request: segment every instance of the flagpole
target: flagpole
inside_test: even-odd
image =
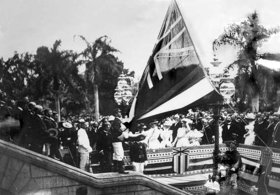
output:
[[[218,171],[219,155],[220,151],[219,146],[219,139],[220,135],[219,130],[219,126],[220,110],[222,105],[219,101],[214,107],[214,121],[215,135],[215,139],[213,155],[213,160],[214,164],[213,171],[213,175],[214,177],[218,175]]]

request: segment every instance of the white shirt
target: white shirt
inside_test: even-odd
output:
[[[85,129],[81,128],[78,131],[78,137],[77,141],[78,145],[78,152],[81,153],[88,153],[92,152],[92,147],[91,149],[90,144],[88,136]]]

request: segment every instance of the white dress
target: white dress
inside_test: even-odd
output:
[[[162,129],[161,133],[160,134],[161,140],[162,138],[161,144],[161,148],[171,147],[172,146],[171,142],[172,138],[172,131],[168,129]]]
[[[157,149],[161,147],[161,145],[159,139],[158,139],[160,135],[160,130],[156,127],[152,129],[151,132],[148,142],[148,148],[151,149]]]
[[[253,145],[255,138],[256,134],[255,136],[254,127],[254,123],[255,125],[254,121],[252,122],[250,122],[247,126],[246,124],[245,128],[247,131],[248,132],[244,135],[245,139],[244,144],[247,145]]]
[[[176,147],[183,147],[190,146],[189,137],[188,135],[187,137],[187,133],[188,129],[186,127],[182,127],[178,129],[177,134],[177,140]]]
[[[202,136],[203,138],[203,133],[202,133],[196,129],[193,130],[189,131],[191,132],[188,132],[187,136],[189,137],[191,147],[192,146],[199,146],[200,144],[200,140]]]

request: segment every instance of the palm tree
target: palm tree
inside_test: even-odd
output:
[[[279,28],[267,29],[259,23],[259,16],[256,11],[247,17],[247,19],[239,24],[231,24],[213,43],[213,50],[215,51],[224,45],[229,45],[233,46],[238,49],[238,59],[228,66],[230,68],[237,64],[238,68],[238,73],[237,82],[240,92],[239,91],[242,101],[246,99],[251,100],[251,104],[252,110],[258,111],[260,93],[263,88],[268,85],[268,80],[261,76],[265,71],[258,68],[256,62],[259,58],[263,58],[264,56],[260,54],[258,50],[263,42],[267,41],[267,40],[271,35],[279,32]]]
[[[84,56],[86,68],[85,75],[86,82],[89,88],[88,89],[89,92],[93,91],[94,101],[94,116],[95,120],[99,120],[99,86],[104,85],[108,87],[107,83],[111,84],[113,80],[116,82],[117,78],[120,74],[123,68],[123,63],[113,54],[119,51],[110,45],[111,41],[109,40],[107,36],[103,36],[97,39],[92,43],[88,42],[86,38],[80,35],[79,37],[86,43],[86,47],[82,54]],[[92,88],[89,86],[93,86]]]
[[[36,53],[35,58],[40,64],[41,72],[36,84],[39,98],[40,96],[51,97],[55,97],[55,102],[56,108],[58,115],[58,121],[62,120],[61,119],[60,112],[60,106],[61,98],[69,96],[69,94],[73,94],[80,95],[84,85],[83,79],[81,77],[78,73],[78,67],[81,63],[78,59],[78,55],[71,51],[60,51],[59,46],[61,45],[61,41],[59,40],[54,43],[52,48],[50,50],[44,46],[38,48]]]

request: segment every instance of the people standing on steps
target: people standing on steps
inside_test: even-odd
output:
[[[129,153],[130,159],[134,168],[134,171],[141,173],[145,172],[144,171],[144,166],[148,164],[147,151],[146,153],[147,145],[143,140],[145,139],[145,135],[139,133],[138,136],[134,137],[130,145],[130,149]]]
[[[110,131],[111,125],[109,121],[105,121],[102,125],[102,126],[99,130],[97,136],[97,141],[96,148],[98,153],[101,171],[104,172],[111,172],[112,170],[112,157],[113,153],[112,140],[111,129]]]
[[[124,154],[123,143],[124,139],[128,138],[128,132],[124,131],[126,130],[126,127],[122,124],[121,117],[121,113],[119,109],[115,111],[115,118],[113,122],[112,121],[111,131],[112,137],[113,155],[114,169],[118,172],[122,174],[128,174],[128,172],[125,172],[124,165],[124,161],[123,163],[124,158]]]
[[[78,152],[80,156],[79,166],[82,170],[90,172],[90,163],[89,156],[92,151],[92,148],[91,148],[89,139],[85,129],[85,120],[83,119],[79,119],[78,124],[77,141],[78,148]]]

